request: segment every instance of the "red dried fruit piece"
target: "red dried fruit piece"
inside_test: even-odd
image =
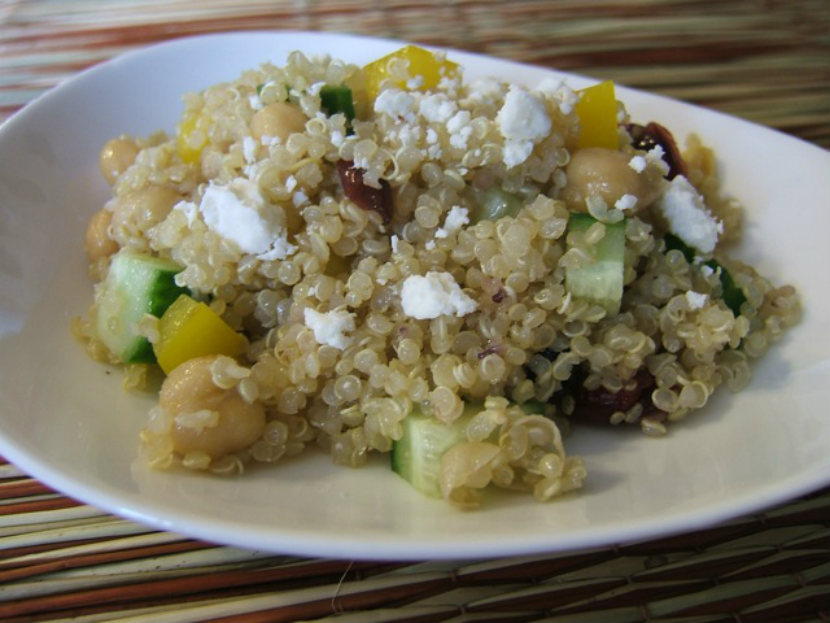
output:
[[[384,224],[388,224],[391,220],[393,215],[394,201],[391,187],[386,180],[380,180],[380,189],[368,185],[363,181],[364,170],[356,167],[352,161],[341,160],[337,162],[337,170],[345,194],[350,200],[363,209],[378,212],[381,216]]]
[[[666,177],[671,180],[678,175],[687,175],[687,168],[685,162],[670,131],[660,124],[650,121],[647,125],[629,124],[625,126],[632,139],[632,146],[637,150],[649,151],[657,145],[661,146],[664,152],[663,159],[669,166],[669,172]]]

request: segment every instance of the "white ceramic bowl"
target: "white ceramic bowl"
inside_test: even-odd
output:
[[[825,485],[830,479],[830,343],[827,270],[830,265],[830,158],[827,152],[776,132],[700,108],[621,88],[617,91],[637,121],[659,120],[681,137],[694,130],[716,149],[723,169],[725,188],[746,203],[748,223],[740,255],[778,282],[792,282],[803,293],[804,321],[755,366],[751,388],[735,396],[722,390],[703,411],[672,429],[665,439],[651,439],[633,431],[581,429],[569,440],[569,452],[584,456],[590,474],[582,492],[549,504],[538,504],[528,496],[502,495],[472,514],[420,496],[378,460],[360,471],[334,467],[326,456],[313,453],[294,461],[233,479],[151,472],[134,464],[138,433],[153,398],[122,393],[119,373],[88,359],[70,334],[71,317],[83,314],[93,295],[81,243],[86,221],[107,197],[108,189],[97,169],[97,151],[106,140],[121,133],[146,134],[158,129],[172,130],[181,110],[181,94],[227,79],[268,59],[280,63],[294,48],[363,64],[399,47],[400,43],[354,37],[306,33],[249,33],[199,37],[175,41],[125,55],[86,71],[33,102],[0,128],[0,453],[25,471],[69,495],[116,514],[159,528],[213,541],[269,551],[314,556],[397,559],[483,557],[575,549],[645,539],[698,528],[774,504]],[[496,75],[532,85],[555,72],[451,51],[468,75]],[[591,83],[586,78],[567,76],[575,88]]]

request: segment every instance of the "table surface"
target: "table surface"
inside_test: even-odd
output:
[[[699,623],[766,621],[830,621],[830,490],[824,490],[765,511],[692,533],[642,543],[561,554],[473,561],[367,562],[277,556],[206,543],[147,528],[71,500],[0,460],[0,621],[374,621],[669,621]],[[5,119],[40,93],[93,64],[138,47],[180,36],[234,30],[312,30],[348,32],[457,48],[606,79],[702,105],[781,130],[825,148],[830,147],[830,2],[818,1],[744,0],[556,1],[438,0],[296,0],[288,1],[170,0],[0,0],[0,120]]]

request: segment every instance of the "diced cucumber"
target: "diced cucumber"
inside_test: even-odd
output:
[[[605,223],[605,236],[593,247],[595,262],[566,269],[566,288],[573,296],[589,300],[605,308],[610,316],[619,312],[623,292],[626,224],[624,220],[616,223]],[[584,232],[598,221],[588,214],[580,213],[572,213],[569,219],[568,232]]]
[[[438,498],[442,496],[440,488],[440,469],[442,456],[456,444],[467,441],[465,430],[472,417],[484,409],[481,403],[467,403],[460,418],[451,424],[446,424],[432,417],[424,415],[417,407],[403,421],[404,432],[401,438],[393,444],[391,455],[391,464],[392,470],[409,482],[415,489],[428,496]],[[535,401],[528,401],[519,406],[529,415],[545,415],[545,404]]]
[[[742,289],[737,285],[729,272],[716,259],[710,259],[702,263],[717,271],[722,289],[722,299],[726,305],[733,313],[737,317],[741,312],[741,307],[747,299]],[[695,249],[689,246],[678,237],[668,232],[664,237],[664,240],[667,250],[679,250],[684,256],[689,263],[693,262],[695,257],[701,254]]]
[[[445,452],[458,443],[467,440],[464,430],[470,418],[466,414],[451,424],[446,424],[432,417],[426,416],[417,408],[403,420],[404,431],[402,438],[393,444],[391,455],[392,470],[409,482],[414,488],[427,496],[437,498],[441,497],[439,478],[441,457]]]
[[[175,284],[174,276],[181,271],[181,267],[170,261],[121,249],[112,259],[108,273],[97,295],[95,326],[98,338],[118,359],[126,363],[147,363],[156,361],[150,342],[138,333],[137,323],[146,313],[159,317],[180,294],[188,290]]]

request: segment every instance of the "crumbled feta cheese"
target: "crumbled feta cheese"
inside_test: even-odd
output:
[[[438,141],[438,135],[436,131],[432,128],[428,128],[426,132],[426,140],[429,145],[435,145]]]
[[[297,180],[295,176],[289,175],[285,181],[285,187],[288,192],[293,191],[297,186]]]
[[[558,102],[559,111],[564,115],[570,115],[574,109],[579,100],[579,95],[563,80],[558,80],[549,77],[542,80],[537,87],[539,91],[551,97]]]
[[[198,215],[198,208],[194,202],[186,201],[183,200],[174,205],[172,209],[180,212],[184,214],[188,227],[192,227],[196,220]]]
[[[242,142],[242,148],[243,156],[247,164],[253,164],[256,160],[257,142],[252,136],[244,136]]]
[[[399,237],[394,234],[390,236],[390,241],[391,249],[393,253],[397,254],[398,252]]]
[[[292,197],[292,202],[295,207],[299,207],[306,203],[309,199],[305,192],[300,190],[294,193]]]
[[[700,271],[702,275],[706,278],[708,278],[712,276],[715,272],[714,268],[708,265],[704,265],[700,267]]]
[[[339,148],[343,143],[345,139],[345,135],[339,131],[335,130],[330,133],[330,139],[333,146]]]
[[[497,114],[496,119],[502,134],[506,139],[503,154],[503,161],[508,168],[519,165],[527,159],[532,151],[533,144],[547,136],[551,128],[551,121],[544,104],[540,98],[521,88],[511,85],[510,89],[505,97],[504,104]]]
[[[430,319],[452,314],[460,317],[473,312],[477,309],[477,303],[463,292],[451,274],[447,272],[430,271],[425,276],[411,275],[404,280],[401,291],[401,300],[403,311],[406,315],[418,319]]]
[[[538,141],[542,139],[549,134],[551,127],[551,120],[548,114],[543,101],[537,96],[512,84],[505,98],[503,105],[496,116],[496,120],[504,137],[508,139]]]
[[[447,121],[447,129],[450,134],[450,144],[457,149],[466,149],[469,138],[472,134],[473,129],[470,124],[471,120],[471,115],[469,111],[460,110]]]
[[[684,176],[678,174],[667,186],[657,205],[668,221],[670,230],[690,246],[704,253],[710,253],[714,250],[718,240],[718,236],[722,231],[723,225],[714,218],[706,207],[702,197]]]
[[[264,261],[268,261],[281,260],[295,253],[299,249],[295,246],[288,242],[286,233],[283,233],[273,241],[269,250],[258,255],[257,258]]]
[[[446,238],[448,237],[470,222],[467,209],[461,206],[452,206],[445,219],[444,226],[435,232],[435,238]]]
[[[690,290],[685,293],[685,297],[687,300],[690,309],[693,310],[701,309],[706,303],[708,299],[708,295],[694,291]]]
[[[318,344],[331,346],[338,349],[343,350],[351,344],[352,338],[345,333],[355,331],[355,323],[354,314],[345,310],[334,310],[322,313],[310,308],[304,308],[304,323],[311,329]]]
[[[665,152],[661,145],[657,144],[650,150],[646,154],[646,158],[647,162],[659,168],[665,176],[669,172],[670,168],[667,162],[664,160]]]
[[[495,79],[491,78],[478,78],[471,82],[469,86],[469,93],[468,98],[471,103],[478,104],[490,102],[498,102],[502,97],[503,88],[501,83]]]
[[[636,155],[631,158],[628,164],[635,172],[642,173],[646,169],[647,163],[646,158],[640,155]]]
[[[415,122],[414,110],[415,104],[415,98],[410,94],[398,89],[388,89],[381,92],[376,98],[374,104],[374,112],[386,114],[400,121],[404,121]]]
[[[422,98],[419,104],[418,111],[419,115],[429,122],[442,124],[447,123],[452,116],[458,111],[457,104],[442,93],[436,93]]]
[[[234,242],[243,252],[257,254],[268,252],[276,240],[285,235],[282,225],[275,217],[275,213],[267,211],[265,201],[256,184],[245,178],[237,178],[226,185],[210,184],[204,192],[199,207],[199,211],[209,228],[224,238]]]
[[[637,203],[638,199],[635,195],[626,193],[616,201],[614,207],[619,210],[624,211],[629,210],[635,207]]]
[[[531,140],[520,140],[510,139],[505,142],[503,150],[503,163],[509,168],[519,165],[526,161],[532,152],[533,144]]]
[[[437,244],[435,240],[434,239],[430,239],[424,245],[426,250],[433,250],[436,248]]]

